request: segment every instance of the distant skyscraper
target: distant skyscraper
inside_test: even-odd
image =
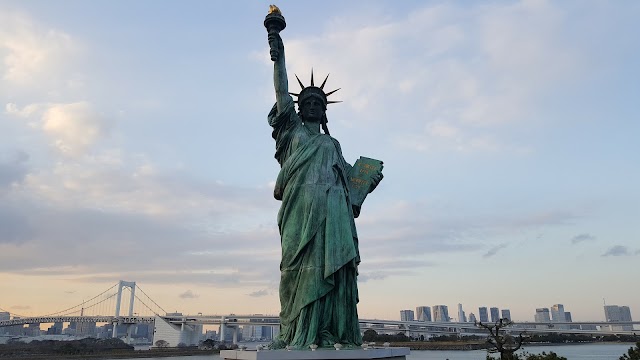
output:
[[[63,326],[63,322],[55,322],[52,326],[48,328],[47,333],[49,335],[58,335],[62,334]]]
[[[418,306],[420,307],[416,307],[416,320],[419,321],[432,321],[431,310],[432,309],[428,306]]]
[[[448,307],[445,305],[435,305],[433,308],[433,318],[434,322],[449,322],[450,318],[448,312]]]
[[[565,312],[565,322],[572,322],[572,317],[571,312]]]
[[[475,314],[471,313],[469,315],[469,322],[475,323],[477,320]]]
[[[632,321],[630,310],[629,306],[605,305],[604,308],[605,316],[605,321],[610,322]],[[633,325],[624,325],[622,326],[611,326],[611,330],[627,330],[625,331],[633,330]]]
[[[512,320],[511,316],[510,311],[509,309],[502,309],[501,312],[501,318],[505,319]]]
[[[467,322],[465,313],[462,307],[462,304],[458,304],[458,322]]]
[[[488,312],[486,307],[479,307],[479,314],[480,322],[486,323],[489,322]]]
[[[551,320],[554,322],[564,322],[566,318],[565,315],[564,306],[561,304],[556,304],[551,307],[550,313],[551,311]]]
[[[554,322],[565,322],[566,320],[565,312],[563,304],[554,304],[551,308],[551,321]],[[557,328],[562,329],[569,329],[568,325],[558,325]]]
[[[414,311],[410,310],[401,310],[400,313],[400,320],[403,321],[414,321]]]
[[[499,321],[500,317],[500,313],[498,308],[496,307],[491,307],[490,309],[491,321],[494,322],[494,323]]]
[[[536,323],[547,323],[551,322],[549,309],[547,308],[537,308],[536,311],[534,319]],[[546,328],[546,325],[539,325],[536,327],[541,328]]]
[[[0,321],[5,320],[10,320],[10,313],[8,312],[0,312]],[[7,333],[7,327],[0,327],[0,335]]]

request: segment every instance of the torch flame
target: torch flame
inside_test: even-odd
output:
[[[281,14],[281,12],[279,8],[275,5],[269,5],[269,10],[268,14],[274,13],[279,14]]]

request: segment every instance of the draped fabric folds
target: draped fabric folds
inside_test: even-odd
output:
[[[291,100],[282,112],[278,113],[275,104],[269,115],[269,123],[273,128],[273,136],[276,141],[276,158],[281,166],[274,190],[274,196],[282,202],[278,217],[282,251],[280,291],[281,312],[280,316],[281,328],[279,338],[287,344],[299,348],[306,348],[311,344],[322,346],[331,346],[335,343],[358,346],[362,343],[356,306],[358,301],[357,278],[357,268],[359,261],[358,242],[351,203],[349,199],[348,173],[352,167],[344,160],[338,141],[328,135],[311,132],[302,124]]]

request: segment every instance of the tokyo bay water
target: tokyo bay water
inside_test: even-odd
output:
[[[524,349],[527,353],[538,354],[544,352],[548,353],[552,351],[570,360],[618,360],[621,355],[626,353],[629,348],[636,345],[631,343],[617,344],[608,343],[606,344],[593,344],[538,346],[538,345],[525,346]],[[442,351],[432,350],[413,350],[409,356],[408,355],[406,360],[485,360],[486,355],[486,351],[482,350],[467,351],[457,350]],[[180,356],[168,358],[144,358],[148,360],[222,360],[218,355],[203,355],[201,356]],[[254,347],[248,346],[249,350]]]

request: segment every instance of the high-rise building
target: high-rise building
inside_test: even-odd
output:
[[[47,333],[49,335],[58,335],[62,334],[63,326],[63,322],[55,322],[52,326],[48,328]]]
[[[431,309],[429,306],[419,306],[417,307],[416,308],[416,320],[419,321],[427,321],[432,322]]]
[[[563,304],[554,304],[551,308],[551,321],[554,322],[564,322],[566,321],[566,317],[564,308]],[[569,329],[569,325],[557,325],[556,328],[561,329]]]
[[[469,322],[475,323],[477,320],[475,314],[471,313],[469,315]]]
[[[551,322],[549,309],[547,308],[537,308],[536,311],[534,318],[535,322],[540,323],[547,323]],[[537,328],[545,328],[548,326],[546,325],[538,325]]]
[[[555,304],[551,307],[550,311],[551,313],[551,320],[554,322],[564,322],[566,318],[563,304]]]
[[[494,322],[494,323],[499,321],[500,317],[500,313],[498,308],[496,307],[491,307],[490,309],[491,321]]]
[[[410,310],[401,310],[400,313],[400,320],[403,321],[414,321],[414,311]]]
[[[448,307],[445,305],[435,305],[433,308],[433,318],[434,322],[449,322],[450,318],[448,312]]]
[[[489,322],[487,307],[479,307],[479,314],[480,322],[486,323]]]
[[[623,322],[632,321],[630,310],[629,306],[605,305],[604,307],[605,317],[606,322]],[[628,331],[633,330],[633,325],[623,325],[621,326],[610,326],[611,330],[623,330]]]
[[[505,319],[512,320],[511,316],[510,311],[509,309],[502,309],[501,312],[501,318]]]
[[[458,322],[467,322],[465,313],[462,307],[462,304],[458,304]]]
[[[571,312],[565,312],[565,322],[572,322],[572,317]]]
[[[28,324],[27,328],[25,330],[25,334],[32,337],[41,335],[40,323],[31,323],[33,324]]]
[[[3,312],[0,312],[0,321],[5,320],[10,320],[10,313],[8,312]],[[7,328],[5,327],[0,327],[0,335],[7,333]]]

